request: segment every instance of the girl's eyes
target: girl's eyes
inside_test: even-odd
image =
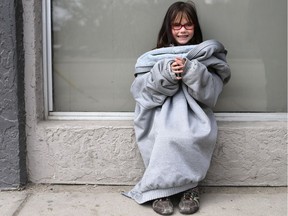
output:
[[[193,29],[194,26],[193,23],[189,23],[191,22],[187,23],[183,25],[180,23],[174,23],[172,24],[172,28],[175,30],[180,30],[183,26],[186,30],[190,30]]]

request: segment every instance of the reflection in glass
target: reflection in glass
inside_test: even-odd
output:
[[[129,91],[133,78],[134,67],[137,57],[143,53],[154,48],[156,44],[156,39],[162,20],[167,9],[175,1],[167,0],[67,0],[52,0],[53,28],[53,62],[54,94],[54,111],[134,111],[134,102]],[[265,0],[195,0],[199,15],[200,22],[205,39],[217,39],[225,45],[228,51],[228,61],[232,69],[232,78],[224,90],[214,111],[259,112],[285,112],[287,108],[287,65],[287,16],[286,12],[287,0],[277,0],[273,1]]]

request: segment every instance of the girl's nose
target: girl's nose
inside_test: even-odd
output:
[[[180,31],[186,31],[186,30],[183,24],[179,30]]]

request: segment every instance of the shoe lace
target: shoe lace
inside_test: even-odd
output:
[[[200,202],[199,204],[200,200],[199,193],[196,191],[192,189],[193,190],[189,190],[184,193],[183,198],[185,200],[192,200],[196,202],[199,207]]]
[[[159,202],[163,202],[168,201],[169,202],[170,201],[169,197],[164,197],[162,198],[157,199],[154,201]]]
[[[161,198],[158,200],[163,201],[167,201],[171,200],[167,197],[162,197],[164,198]]]

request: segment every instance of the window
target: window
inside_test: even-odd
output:
[[[51,37],[49,34],[49,21],[47,33],[47,49],[52,51],[51,58],[47,57],[48,71],[49,103],[51,112],[132,112],[134,108],[134,103],[129,90],[133,79],[134,67],[137,57],[155,47],[157,35],[167,8],[175,1],[167,0],[58,0],[47,1],[46,8],[52,8],[51,13],[47,10],[47,20],[52,19]],[[228,51],[228,61],[232,71],[232,78],[225,88],[219,100],[215,112],[286,112],[287,108],[287,13],[287,0],[241,0],[195,0],[203,33],[205,39],[216,39],[223,43]]]

